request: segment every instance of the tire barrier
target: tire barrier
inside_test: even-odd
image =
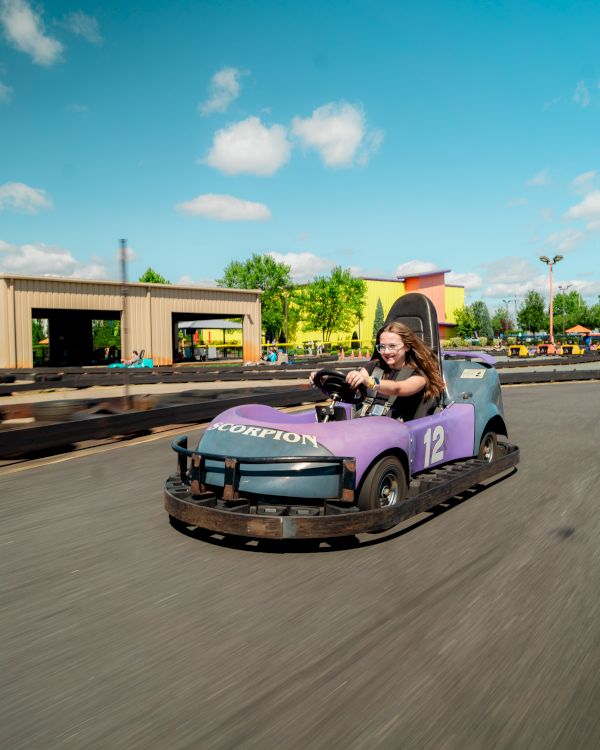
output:
[[[265,371],[235,371],[208,371],[185,372],[176,380],[178,373],[162,372],[161,379],[131,380],[129,384],[199,382],[244,381],[243,395],[238,391],[192,389],[167,396],[136,396],[105,399],[50,401],[4,407],[0,400],[0,415],[1,419],[28,418],[37,420],[28,424],[14,424],[0,425],[0,458],[32,454],[84,441],[131,435],[166,425],[202,423],[209,421],[227,408],[241,404],[258,402],[277,407],[288,407],[314,403],[323,400],[323,393],[306,385],[287,387],[248,387],[252,380],[267,380]],[[501,385],[508,385],[600,380],[600,369],[551,370],[545,367],[543,371],[513,372],[499,372]],[[305,366],[270,372],[271,378],[281,380],[304,377],[312,367]],[[64,387],[87,387],[97,383],[85,380],[86,385],[73,386],[74,379],[87,378],[87,373],[65,373],[64,379],[58,382]],[[110,382],[102,381],[99,385],[122,385],[118,378],[111,377]],[[3,386],[11,392],[16,392],[16,386]],[[27,384],[40,391],[40,383]],[[51,381],[55,390],[57,381]]]

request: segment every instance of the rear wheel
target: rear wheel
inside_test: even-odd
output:
[[[498,452],[497,434],[493,431],[489,431],[484,434],[480,443],[478,454],[478,458],[488,463],[492,463],[496,460]]]
[[[398,505],[406,496],[408,491],[405,470],[399,459],[394,456],[388,456],[376,463],[369,472],[361,488],[358,499],[359,510],[368,510],[381,509]]]

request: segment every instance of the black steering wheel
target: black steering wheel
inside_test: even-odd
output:
[[[315,373],[313,384],[330,397],[347,403],[353,404],[361,401],[366,394],[366,390],[363,385],[356,389],[352,388],[346,381],[346,374],[340,370],[322,369]]]

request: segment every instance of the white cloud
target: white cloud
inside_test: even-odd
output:
[[[554,212],[552,208],[547,207],[540,209],[540,215],[543,220],[547,222],[551,222],[554,221]]]
[[[597,171],[589,171],[579,175],[572,180],[571,184],[571,188],[576,192],[584,195],[591,192],[595,189],[593,184],[597,174]]]
[[[334,261],[320,257],[312,253],[305,252],[301,253],[286,253],[270,252],[269,255],[276,261],[290,266],[290,275],[294,283],[301,284],[310,282],[315,276],[329,273],[336,264]]]
[[[263,176],[270,176],[277,172],[290,158],[291,146],[287,138],[287,130],[282,125],[264,126],[258,117],[253,116],[219,131],[215,134],[212,147],[204,160],[206,164],[230,175],[245,173]]]
[[[125,261],[131,262],[137,260],[139,256],[137,252],[130,246],[126,244],[125,251]],[[113,255],[114,259],[120,262],[122,252],[120,246]]]
[[[581,219],[588,220],[587,229],[592,230],[600,229],[600,190],[595,190],[585,196],[585,198],[578,204],[570,208],[565,214],[565,218],[570,219]]]
[[[13,89],[9,86],[0,81],[0,102],[7,102],[11,101]]]
[[[247,74],[238,69],[230,67],[226,67],[218,71],[213,77],[211,81],[208,100],[199,105],[198,109],[204,117],[215,112],[225,112],[228,107],[233,101],[239,97],[240,91],[240,76]]]
[[[6,39],[13,47],[31,56],[34,62],[40,65],[49,66],[56,62],[59,58],[63,48],[62,44],[54,38],[46,34],[43,22],[40,15],[35,12],[26,0],[0,0],[0,23],[3,28]]]
[[[526,198],[522,198],[516,197],[517,198],[512,198],[507,201],[507,206],[509,207],[513,207],[527,205],[528,201]]]
[[[90,113],[90,110],[88,106],[84,104],[79,104],[75,103],[67,106],[67,111],[77,114],[86,115]]]
[[[271,214],[267,206],[261,203],[243,200],[227,195],[204,194],[184,203],[177,204],[175,209],[182,213],[224,221],[264,221],[270,219]]]
[[[0,186],[0,211],[5,210],[10,210],[34,214],[43,209],[52,207],[52,203],[43,190],[31,187],[23,183],[6,183]]]
[[[333,102],[317,108],[309,118],[294,117],[292,124],[292,130],[306,148],[312,148],[318,151],[325,165],[333,168],[349,167],[356,161],[362,164],[367,162],[371,154],[377,151],[384,137],[383,131],[375,130],[367,133],[364,111],[360,108],[344,102],[338,103]]]
[[[438,267],[432,262],[416,260],[412,260],[396,266],[395,275],[397,277],[402,277],[424,273],[429,273],[438,270]]]
[[[206,278],[195,280],[189,275],[185,274],[186,275],[182,275],[176,283],[180,285],[187,286],[195,286],[208,287],[212,288],[217,286],[215,279],[206,279]]]
[[[71,253],[63,248],[48,246],[42,243],[15,245],[0,241],[0,271],[11,274],[45,276],[54,276],[91,279],[96,278],[103,278],[107,276],[106,267],[97,260],[87,265],[77,261]]]
[[[463,286],[466,291],[475,291],[481,289],[484,283],[482,277],[478,274],[472,272],[462,273],[449,272],[446,276],[446,282],[452,285]]]
[[[561,102],[561,97],[555,97],[555,98],[546,102],[543,106],[543,110],[546,110],[557,105]]]
[[[488,283],[492,279],[500,283],[505,283],[512,285],[532,276],[537,270],[530,260],[521,258],[516,256],[507,256],[494,262],[479,264],[484,272],[484,283]]]
[[[584,108],[588,106],[590,102],[590,97],[588,89],[583,81],[579,81],[576,86],[573,96],[573,101],[577,104]]]
[[[549,184],[549,170],[546,168],[535,175],[526,183],[530,186],[543,186]]]
[[[7,84],[0,81],[0,103],[5,102],[9,102],[12,98],[12,94],[13,90],[12,87]],[[0,65],[0,75],[5,73]]]
[[[567,229],[562,231],[553,233],[548,236],[545,241],[545,244],[553,249],[562,253],[567,253],[573,250],[581,243],[584,238],[584,234],[580,231],[575,229]]]
[[[510,313],[514,316],[515,296],[519,307],[528,291],[537,291],[547,299],[549,291],[549,278],[547,267],[540,262],[513,256],[508,256],[491,263],[483,263],[479,265],[481,275],[470,272],[464,274],[458,273],[450,273],[446,276],[448,283],[464,285],[468,305],[477,299],[485,300],[491,310],[495,306],[504,306],[503,300],[508,300]],[[600,281],[567,280],[563,283],[570,283],[585,296],[594,296],[600,293]]]
[[[103,43],[103,38],[100,32],[99,24],[96,18],[88,15],[81,11],[74,11],[66,16],[64,20],[64,26],[74,34],[82,37],[92,44],[99,45]]]

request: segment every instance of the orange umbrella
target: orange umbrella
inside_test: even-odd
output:
[[[591,333],[591,329],[589,329],[579,324],[577,325],[565,330],[565,334],[584,334]]]

